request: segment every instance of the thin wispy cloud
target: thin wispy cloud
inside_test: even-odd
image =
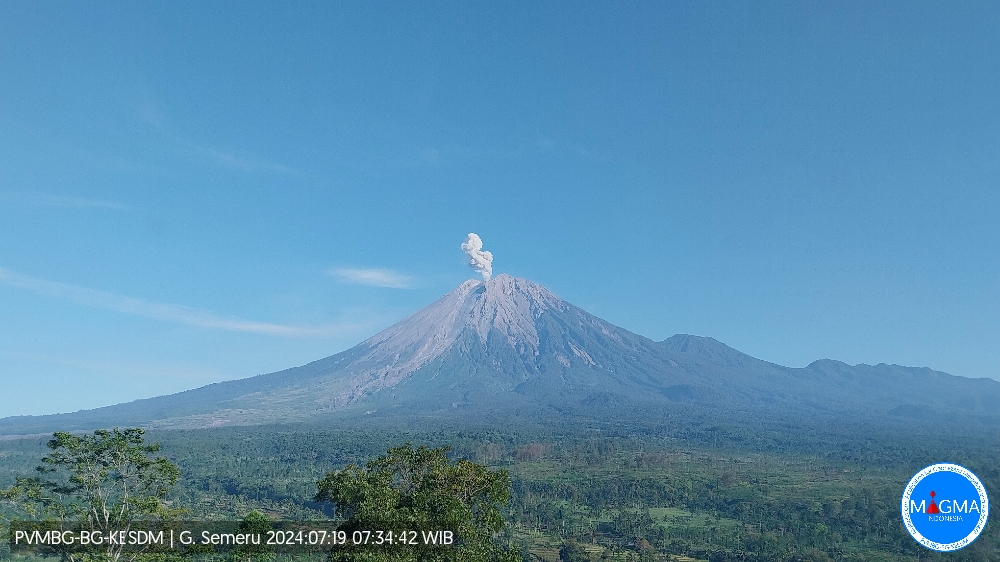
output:
[[[292,337],[333,337],[353,333],[363,328],[360,324],[344,323],[321,326],[297,326],[251,321],[219,314],[187,306],[154,302],[84,287],[40,279],[0,268],[0,284],[25,289],[40,295],[68,300],[81,305],[163,321],[211,329]]]
[[[62,208],[95,209],[126,210],[128,206],[116,201],[84,197],[72,195],[57,194],[29,191],[10,191],[0,193],[0,200],[32,207],[53,207]]]
[[[166,116],[161,104],[157,102],[149,92],[145,92],[135,106],[136,116],[138,120],[159,134],[178,151],[222,167],[247,173],[266,172],[301,176],[306,175],[301,171],[264,157],[243,151],[226,148],[207,146],[191,140],[189,136],[174,127]]]
[[[327,274],[345,283],[355,284],[378,287],[404,289],[412,287],[412,278],[389,269],[375,268],[336,268],[328,270]]]
[[[265,158],[235,151],[217,149],[201,146],[188,142],[190,149],[200,156],[220,166],[238,170],[244,172],[273,172],[285,174],[302,175],[299,171],[292,168]]]

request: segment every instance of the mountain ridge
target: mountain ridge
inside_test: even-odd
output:
[[[609,323],[561,299],[537,283],[503,274],[484,282],[471,279],[410,316],[343,352],[294,368],[205,386],[179,393],[74,413],[0,418],[0,435],[126,425],[169,428],[185,428],[306,422],[311,420],[428,415],[459,418],[476,414],[503,417],[512,411],[608,419],[626,413],[638,420],[653,419],[677,411],[743,411],[766,415],[911,416],[924,410],[939,415],[1000,415],[1000,383],[991,379],[970,379],[919,367],[851,365],[833,360],[817,360],[803,368],[786,367],[757,359],[709,337],[679,334],[658,342]]]

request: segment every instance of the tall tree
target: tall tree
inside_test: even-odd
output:
[[[500,562],[518,560],[520,555],[495,540],[505,525],[500,509],[509,500],[510,480],[505,470],[492,470],[467,460],[450,461],[447,456],[449,448],[415,448],[408,444],[388,450],[387,454],[369,462],[364,468],[351,464],[340,471],[328,473],[318,484],[317,501],[333,501],[338,516],[346,518],[340,528],[351,534],[354,530],[371,531],[452,531],[455,537],[454,545],[428,547],[399,546],[369,549],[361,552],[333,551],[331,560]]]
[[[234,549],[230,558],[231,562],[263,562],[273,559],[274,555],[269,549],[267,545],[259,544],[248,544],[239,546]],[[264,538],[272,528],[268,516],[257,510],[253,510],[241,520],[237,533],[253,533]]]
[[[144,441],[145,430],[138,428],[116,429],[99,430],[90,435],[76,435],[58,431],[46,445],[52,452],[43,457],[34,477],[17,479],[13,487],[3,492],[3,496],[14,501],[30,518],[68,525],[77,525],[89,531],[100,531],[103,536],[124,531],[128,532],[136,521],[156,519],[171,514],[162,501],[180,476],[179,468],[166,458],[150,456],[161,450],[158,443],[149,444]],[[107,545],[99,557],[109,561],[134,560],[139,552],[125,552],[121,545]],[[76,560],[79,556],[67,552],[68,559]]]

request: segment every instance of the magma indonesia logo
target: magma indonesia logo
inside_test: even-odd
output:
[[[901,505],[903,522],[911,536],[918,542],[929,549],[945,552],[961,549],[975,540],[985,527],[988,517],[988,496],[980,480],[969,470],[959,465],[942,463],[926,467],[911,478],[904,491]]]

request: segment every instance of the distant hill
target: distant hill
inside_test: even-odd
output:
[[[953,376],[928,369],[881,364],[852,366],[832,360],[817,361],[804,368],[789,368],[756,359],[710,338],[679,334],[659,343],[615,326],[559,298],[539,284],[502,274],[484,282],[468,280],[434,303],[353,348],[303,366],[269,374],[215,384],[176,394],[68,414],[0,418],[0,436],[113,426],[180,428],[308,422],[371,416],[390,421],[395,417],[453,419],[523,416],[541,422],[554,416],[602,419],[618,417],[639,422],[680,411],[726,414],[736,411],[762,416],[829,416],[961,419],[1000,416],[1000,381]]]

